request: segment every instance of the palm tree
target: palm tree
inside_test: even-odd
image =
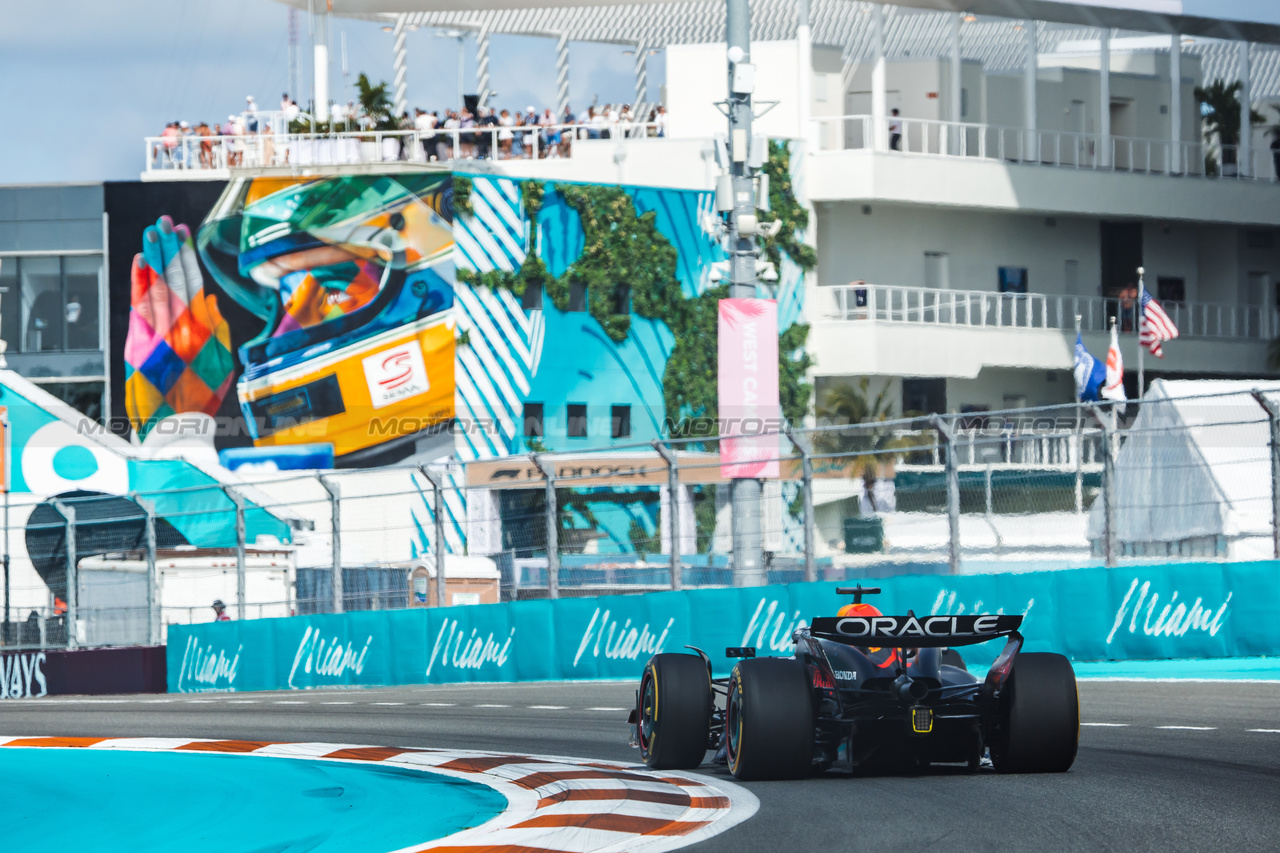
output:
[[[1243,87],[1240,81],[1228,84],[1219,78],[1207,87],[1196,87],[1194,93],[1201,111],[1205,141],[1209,143],[1216,138],[1221,151],[1224,172],[1233,173],[1224,167],[1236,165],[1241,128],[1241,105],[1238,96]],[[1266,120],[1264,116],[1250,108],[1250,119],[1253,126],[1264,124]],[[1217,174],[1217,169],[1212,154],[1206,154],[1206,173]]]
[[[356,84],[358,92],[358,98],[363,114],[373,121],[375,129],[390,129],[393,105],[389,93],[389,85],[385,80],[374,86],[363,71],[358,77]]]
[[[873,426],[892,420],[892,401],[889,396],[890,387],[888,381],[873,398],[870,393],[870,379],[863,376],[856,384],[843,383],[827,388],[815,410],[820,423],[850,428],[820,433],[814,447],[819,455],[852,454],[851,477],[862,479],[867,500],[873,511],[879,511],[874,496],[874,487],[894,457],[890,451],[916,446],[919,442],[885,426]]]

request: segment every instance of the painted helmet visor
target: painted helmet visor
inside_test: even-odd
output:
[[[336,323],[395,300],[388,288],[401,287],[416,274],[450,258],[453,245],[451,183],[447,173],[393,175],[357,175],[317,178],[256,178],[232,185],[200,230],[200,249],[210,269],[230,295],[268,324],[257,340],[285,337],[297,331]]]

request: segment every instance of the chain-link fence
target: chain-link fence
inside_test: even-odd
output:
[[[243,473],[232,482],[113,495],[72,492],[44,499],[10,495],[5,509],[6,605],[0,641],[7,647],[58,647],[162,642],[169,624],[562,597],[924,573],[1050,569],[1133,560],[1267,559],[1277,555],[1276,490],[1280,469],[1280,391],[1269,398],[1243,384],[1214,396],[1172,397],[1157,387],[1142,401],[775,428],[748,438],[716,438],[724,424],[683,423],[679,438],[581,453],[549,452],[497,459],[327,472]],[[735,442],[750,441],[757,467],[750,478],[729,462]]]

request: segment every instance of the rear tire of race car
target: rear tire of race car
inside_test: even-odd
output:
[[[706,663],[701,657],[679,653],[653,655],[646,666],[638,693],[637,734],[642,760],[650,767],[656,769],[693,769],[701,764],[707,751],[712,710],[712,694],[710,677]]]
[[[746,659],[736,666],[730,679],[725,721],[729,770],[739,780],[768,780],[801,778],[811,773],[814,736],[814,716],[808,671],[803,661],[777,658]]]
[[[1019,653],[1015,659],[1004,694],[1001,731],[991,744],[992,763],[1002,773],[1038,773],[1065,772],[1071,767],[1076,756],[1079,736],[1079,699],[1074,671],[1066,656],[1048,653]]]

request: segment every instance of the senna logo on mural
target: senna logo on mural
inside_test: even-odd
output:
[[[127,354],[129,417],[142,437],[167,414],[215,411],[232,383],[231,338],[214,296],[205,293],[196,254],[229,297],[262,322],[261,331],[246,340],[235,334],[242,370],[235,387],[249,433],[258,446],[330,442],[339,457],[405,442],[411,432],[434,429],[454,416],[454,283],[451,175],[440,172],[314,177],[246,177],[232,180],[194,235],[164,217],[144,234],[144,251],[136,262]],[[413,425],[404,429],[370,429],[375,412],[383,420]]]

